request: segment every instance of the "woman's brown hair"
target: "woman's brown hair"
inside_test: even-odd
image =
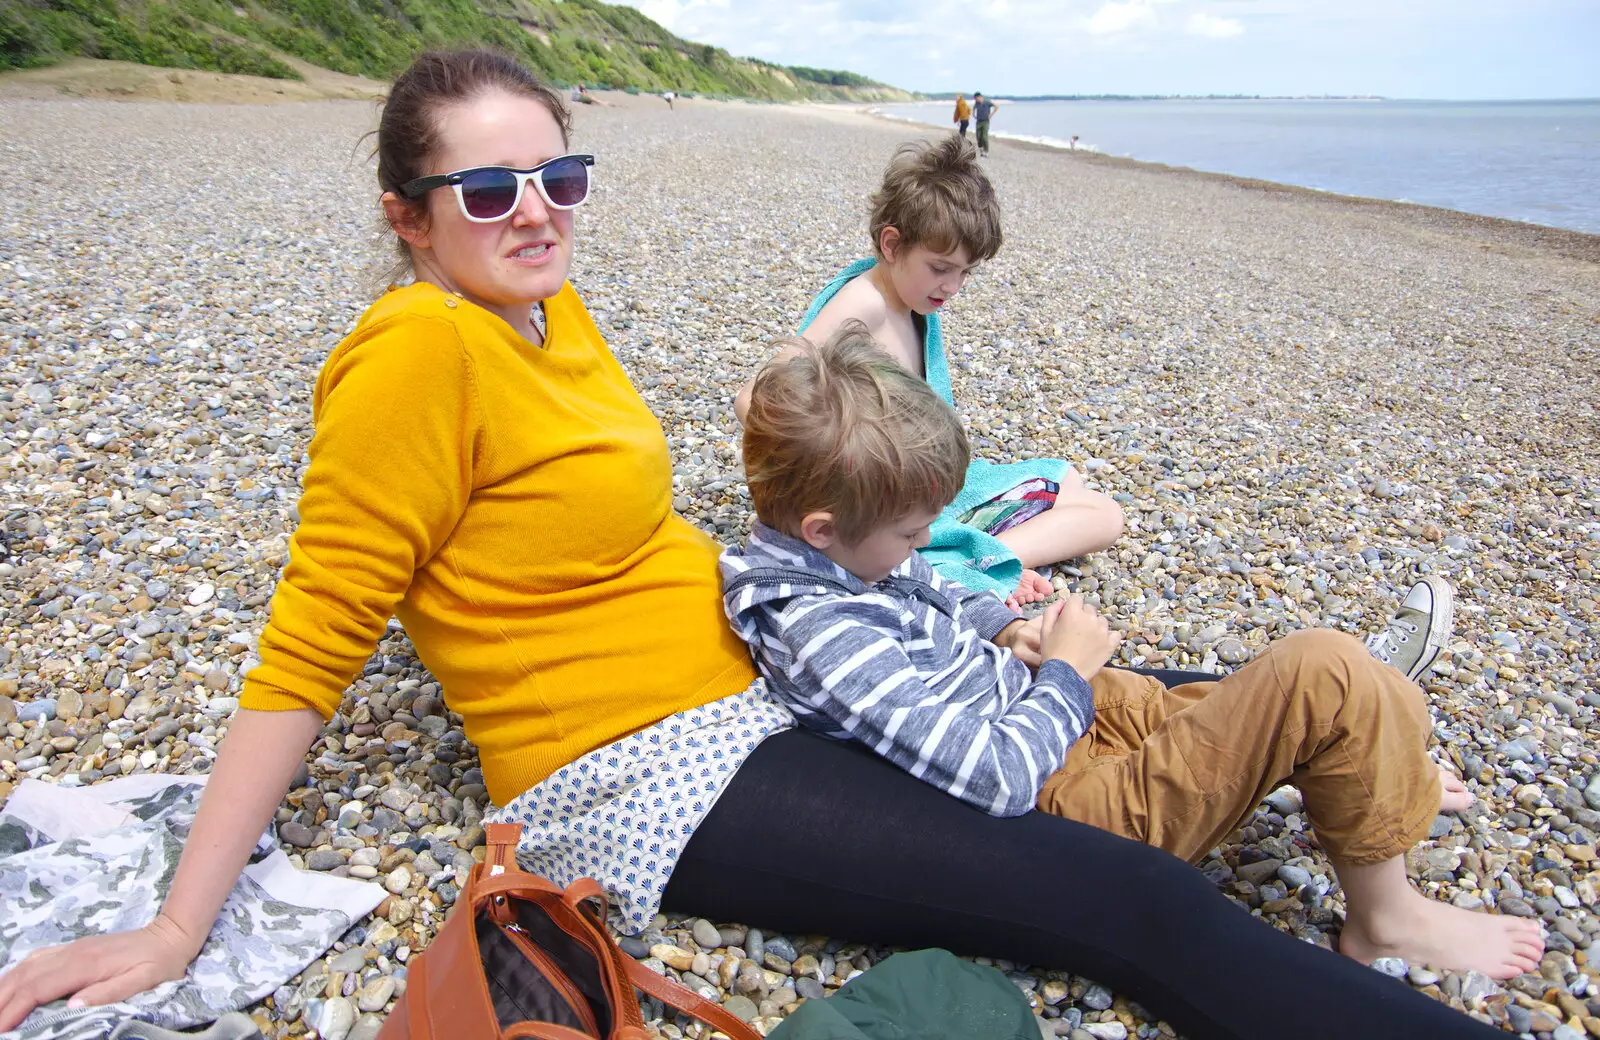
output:
[[[427,162],[439,145],[439,109],[497,90],[537,101],[547,109],[559,127],[564,148],[570,136],[570,114],[560,95],[515,59],[496,51],[481,50],[433,51],[422,54],[395,80],[383,104],[376,139],[377,174],[381,192],[393,192],[411,212],[418,226],[425,226],[427,211],[425,200],[407,200],[399,194],[401,185],[428,174]],[[397,238],[399,274],[410,271],[411,259],[407,243]]]

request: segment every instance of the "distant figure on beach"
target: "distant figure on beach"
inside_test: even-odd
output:
[[[1079,139],[1079,135],[1072,135],[1070,139],[1070,150],[1076,150]]]
[[[967,134],[971,112],[971,107],[963,94],[958,93],[955,103],[953,122],[957,124],[959,134],[963,139]]]
[[[589,94],[585,85],[580,83],[574,86],[571,91],[571,101],[584,104],[597,104],[596,99]]]
[[[874,256],[851,264],[815,298],[798,331],[818,343],[851,320],[863,322],[873,337],[904,367],[927,381],[943,400],[954,403],[938,309],[959,292],[972,268],[998,253],[1002,240],[998,202],[971,144],[958,136],[904,145],[892,159],[871,202],[870,234]],[[943,509],[924,553],[944,578],[975,590],[994,592],[1016,607],[1044,600],[1054,586],[1037,569],[1109,548],[1123,532],[1122,508],[1106,494],[1086,488],[1075,468],[1062,459],[1038,459],[1001,464],[974,459],[959,495]],[[753,381],[738,396],[735,412],[743,418]]]
[[[673,109],[676,96],[675,92],[671,90],[668,90],[663,92],[661,96],[669,106],[669,110]]]
[[[980,155],[988,156],[989,151],[989,124],[997,103],[987,98],[980,92],[974,92],[973,116],[976,126],[976,141]]]

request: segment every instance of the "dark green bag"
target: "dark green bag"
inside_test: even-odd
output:
[[[824,1000],[808,1000],[769,1034],[769,1040],[1040,1040],[1040,1029],[1025,997],[999,970],[966,962],[939,948],[893,955],[843,986],[834,996]]]

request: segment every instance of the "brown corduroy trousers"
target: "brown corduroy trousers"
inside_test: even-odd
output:
[[[1090,731],[1069,750],[1064,766],[1045,783],[1037,803],[1040,809],[1156,846],[1195,863],[1246,820],[1266,795],[1285,782],[1299,787],[1320,844],[1341,864],[1370,865],[1398,856],[1425,837],[1440,805],[1440,779],[1426,752],[1430,731],[1429,713],[1421,690],[1401,672],[1372,658],[1356,638],[1329,630],[1310,630],[1280,638],[1250,664],[1219,680],[1167,688],[1153,678],[1118,669],[1104,668],[1092,679],[1097,717]]]

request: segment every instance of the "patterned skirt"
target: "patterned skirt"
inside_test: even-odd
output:
[[[583,876],[599,880],[610,895],[610,923],[620,932],[634,935],[647,927],[660,908],[661,897],[682,849],[740,766],[765,738],[795,725],[792,714],[757,680],[741,693],[681,712],[577,759],[488,816],[488,822],[515,822],[524,825],[518,856],[522,867],[565,887]]]

